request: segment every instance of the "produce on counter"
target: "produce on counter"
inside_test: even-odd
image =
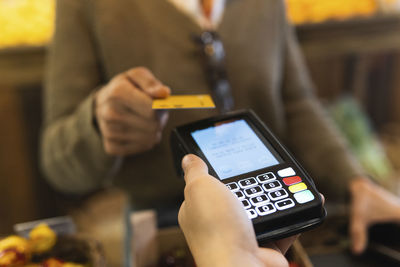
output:
[[[86,250],[82,242],[77,241],[67,241],[71,239],[62,237],[58,239],[55,232],[45,224],[38,224],[29,234],[29,239],[14,235],[12,235],[0,240],[0,267],[17,267],[21,266],[30,267],[80,267],[89,266],[86,264],[76,263],[65,260],[71,258],[78,258],[78,261],[88,263],[89,259],[81,255],[77,250]],[[66,241],[71,245],[63,245],[56,241],[61,239],[63,242]],[[64,254],[74,254],[72,255],[66,255],[64,260],[60,257]],[[70,247],[74,245],[74,249]]]
[[[29,234],[30,241],[32,248],[31,248],[33,252],[38,253],[43,253],[51,249],[55,245],[57,238],[56,233],[49,227],[45,224],[40,224],[34,228]]]
[[[43,264],[39,267],[81,267],[84,265],[72,263],[68,262],[64,262],[60,260],[53,258],[51,258],[43,262]]]
[[[28,262],[30,258],[30,247],[29,242],[25,239],[15,235],[13,235],[0,240],[0,267],[7,266],[20,266]]]

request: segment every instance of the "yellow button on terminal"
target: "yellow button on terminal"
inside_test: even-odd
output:
[[[291,193],[295,193],[301,191],[308,189],[307,188],[306,184],[302,183],[298,183],[298,184],[293,185],[289,187],[289,189]]]

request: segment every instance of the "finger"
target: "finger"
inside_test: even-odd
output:
[[[111,122],[99,121],[99,128],[103,139],[119,139],[124,140],[122,139],[127,139],[128,136],[127,132],[130,132],[126,129],[129,127],[118,122]]]
[[[136,114],[128,113],[122,115],[117,112],[107,112],[108,115],[100,116],[98,120],[99,127],[103,140],[104,148],[107,154],[123,156],[151,149],[162,140],[162,127],[159,121],[155,119],[151,120],[141,117]]]
[[[188,154],[183,158],[182,163],[182,167],[185,174],[184,176],[186,184],[201,176],[202,175],[208,175],[208,168],[206,164],[198,157],[192,154]]]
[[[113,133],[117,134],[121,134],[129,133],[131,130],[132,132],[132,127],[129,125],[125,123],[121,123],[121,121],[115,121],[111,120],[105,121],[107,120],[103,120],[99,122],[99,123],[101,130],[103,136],[107,136]]]
[[[141,130],[135,131],[131,127],[129,131],[116,131],[107,126],[103,126],[101,123],[100,126],[101,134],[104,139],[116,141],[126,144],[127,143],[143,142],[149,143],[153,143],[155,144],[159,142],[159,133],[161,133],[161,131],[150,132],[142,131]],[[126,126],[125,129],[128,129],[129,126]],[[123,127],[122,125],[121,128]]]
[[[296,235],[289,237],[279,240],[275,242],[277,247],[278,249],[279,247],[280,252],[284,255],[292,245],[293,243],[300,235]]]
[[[267,248],[260,248],[257,253],[262,262],[269,266],[288,266],[288,263],[286,259],[279,250],[277,251],[272,251]]]
[[[127,78],[144,92],[153,98],[164,98],[170,95],[170,88],[164,85],[146,68],[142,67],[137,67],[139,68],[134,68],[126,72]]]
[[[154,110],[152,108],[152,98],[148,95],[136,87],[135,86],[135,90],[132,90],[132,91],[129,98],[125,98],[124,100],[125,102],[128,106],[131,112],[147,119],[155,119],[156,117]]]
[[[103,139],[103,144],[106,154],[114,156],[126,156],[130,154],[127,150],[126,148],[126,144],[128,144],[121,141],[115,141],[111,139]]]
[[[112,138],[116,136],[124,135],[133,136],[139,134],[149,136],[145,139],[155,138],[156,134],[163,129],[163,128],[160,122],[156,120],[151,120],[131,114],[124,114],[126,115],[121,115],[102,117],[98,120],[101,132],[104,137],[108,137]]]
[[[152,109],[152,102],[151,98],[141,91],[134,89],[136,90],[131,90],[129,99],[120,99],[118,98],[110,100],[106,105],[99,110],[99,115],[108,121],[113,121],[124,120],[128,123],[128,120],[137,119],[135,120],[141,119],[148,123],[156,124],[160,127],[157,129],[163,129],[168,121],[169,115],[169,111],[156,110],[158,111]]]
[[[106,97],[102,98],[106,100],[106,104],[111,107],[108,108],[121,114],[134,113],[139,115],[148,119],[155,119],[156,117],[154,110],[152,108],[152,96],[150,96],[140,88],[140,86],[132,80],[129,76],[125,74],[121,74],[116,77],[112,82],[111,90],[107,91]],[[104,100],[100,99],[96,106],[102,106]]]
[[[281,253],[281,251],[278,247],[275,242],[270,242],[266,244],[263,244],[262,248],[272,249],[280,253]]]
[[[367,244],[368,237],[367,236],[367,227],[362,221],[358,219],[352,218],[351,223],[351,230],[352,249],[353,253],[357,254],[361,254],[365,249]]]
[[[136,86],[130,82],[126,76],[124,76],[115,80],[109,90],[103,93],[96,104],[97,108],[100,109],[101,115],[106,116],[114,116],[116,113],[121,114],[134,113],[149,119],[151,117],[155,118],[155,113],[152,109],[152,98],[142,91]]]
[[[108,135],[103,133],[103,141],[105,150],[108,154],[117,155],[123,156],[141,152],[150,150],[161,141],[162,134],[161,130],[154,133],[148,134],[144,132],[132,131],[128,134],[120,134],[112,133]]]
[[[104,146],[104,148],[107,154],[117,156],[125,156],[142,152],[147,151],[153,148],[156,144],[156,142],[140,142],[136,140],[128,140],[128,141],[117,139],[105,139],[103,140]]]

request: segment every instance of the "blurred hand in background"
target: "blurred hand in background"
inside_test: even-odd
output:
[[[103,145],[107,154],[118,156],[124,156],[144,152],[152,148],[161,141],[162,131],[168,119],[168,112],[158,112],[152,109],[152,100],[158,98],[164,98],[170,95],[170,89],[156,78],[148,69],[141,67],[136,67],[116,76],[105,86],[97,92],[95,99],[95,117],[101,134],[103,139]]]

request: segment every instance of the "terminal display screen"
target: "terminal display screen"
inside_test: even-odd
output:
[[[245,119],[238,119],[229,121],[221,122],[210,127],[191,132],[191,135],[219,177],[222,180],[275,165],[280,164],[282,160],[276,151],[264,139],[264,143]]]

